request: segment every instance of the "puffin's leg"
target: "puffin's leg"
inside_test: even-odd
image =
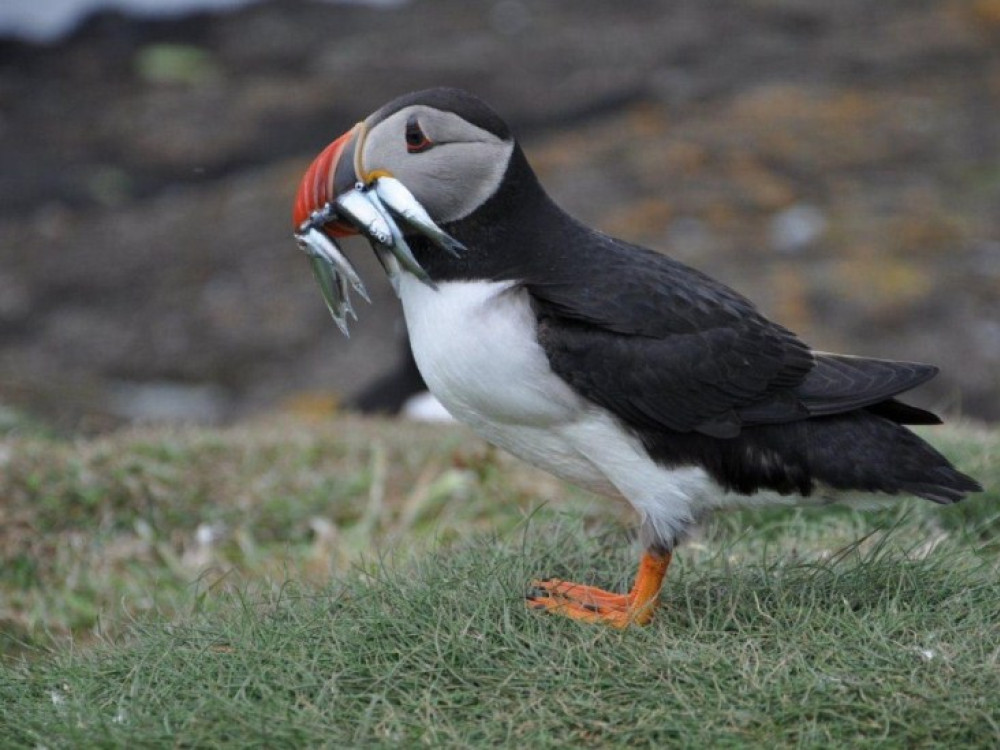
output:
[[[671,553],[666,551],[648,550],[642,555],[634,585],[628,594],[617,594],[594,587],[553,579],[532,582],[527,601],[529,607],[546,610],[585,622],[600,623],[622,628],[631,624],[644,625],[650,622],[658,602],[658,595],[671,559]]]

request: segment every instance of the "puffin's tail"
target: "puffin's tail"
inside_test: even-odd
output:
[[[813,478],[836,489],[915,495],[937,503],[948,504],[960,501],[969,493],[983,491],[982,487],[977,481],[956,469],[940,452],[898,422],[864,410],[809,421],[808,453]]]

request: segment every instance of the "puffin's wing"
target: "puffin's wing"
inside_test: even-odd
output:
[[[785,422],[848,411],[883,402],[933,376],[934,367],[813,353],[786,328],[765,319],[748,300],[720,283],[663,255],[602,237],[605,245],[599,256],[599,270],[573,265],[574,271],[540,283],[524,282],[537,310],[539,339],[555,372],[583,395],[637,428],[700,432],[715,437],[735,437],[743,426]]]
[[[553,371],[585,397],[611,411],[633,426],[648,429],[668,429],[683,432],[696,431],[716,437],[735,437],[744,424],[792,421],[810,416],[790,389],[808,366],[808,360],[778,336],[758,326],[708,328],[704,331],[653,338],[619,333],[541,313],[538,334]],[[749,419],[740,410],[750,407],[756,411]]]
[[[796,391],[796,395],[809,411],[810,415],[817,416],[839,413],[883,403],[895,395],[911,389],[933,378],[938,372],[938,367],[926,364],[814,352],[816,365]],[[911,418],[917,418],[918,408],[896,403],[901,417],[903,408],[911,411]],[[924,416],[932,417],[932,424],[941,421],[924,411]]]

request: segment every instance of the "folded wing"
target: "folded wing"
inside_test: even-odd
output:
[[[554,371],[585,397],[606,408],[634,427],[699,433],[720,438],[736,437],[743,427],[788,422],[864,409],[901,423],[937,423],[935,415],[896,401],[892,397],[931,379],[938,370],[928,365],[813,352],[784,327],[767,320],[749,301],[722,284],[667,257],[604,237],[607,247],[600,257],[600,271],[575,265],[574,272],[540,283],[525,282],[537,310],[540,340]]]

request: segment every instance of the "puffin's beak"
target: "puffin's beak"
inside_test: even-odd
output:
[[[360,179],[356,172],[355,152],[359,133],[363,127],[360,123],[335,140],[314,159],[301,180],[293,208],[293,221],[296,232],[301,232],[309,228],[307,222],[335,237],[340,237],[357,234],[357,229],[342,220],[331,220],[330,208],[337,197],[353,189]]]

